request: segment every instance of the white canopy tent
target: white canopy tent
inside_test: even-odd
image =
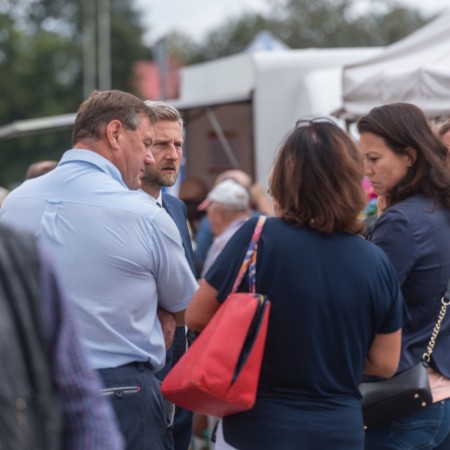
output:
[[[369,59],[345,66],[343,70],[343,106],[336,114],[345,119],[352,121],[365,114],[373,107],[392,102],[408,102],[416,104],[430,117],[450,116],[450,10],[448,10],[427,25],[401,40],[385,48],[383,52]]]

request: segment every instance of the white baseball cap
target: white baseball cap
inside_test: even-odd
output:
[[[247,189],[233,180],[231,179],[226,179],[215,186],[208,194],[205,200],[196,208],[200,211],[205,209],[213,202],[219,203],[235,207],[237,209],[245,210],[249,209],[249,195]]]

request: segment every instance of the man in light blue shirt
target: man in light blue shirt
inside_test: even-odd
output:
[[[171,437],[164,413],[164,405],[154,373],[163,367],[165,359],[165,343],[157,312],[159,307],[173,314],[178,324],[184,324],[184,310],[198,286],[184,255],[180,234],[170,217],[139,189],[146,166],[155,164],[150,149],[154,135],[150,109],[138,98],[120,91],[93,92],[79,108],[73,130],[73,149],[65,152],[57,167],[45,175],[25,182],[10,194],[0,212],[1,221],[32,231],[51,252],[70,300],[93,366],[99,370],[105,385],[105,393],[111,399],[129,450],[164,450],[172,448]]]

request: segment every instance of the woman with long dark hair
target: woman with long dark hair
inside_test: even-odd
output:
[[[367,237],[388,254],[395,268],[409,312],[410,317],[403,329],[402,350],[399,371],[407,369],[418,363],[425,352],[441,308],[441,300],[450,277],[450,175],[448,163],[448,152],[445,146],[433,132],[423,112],[414,105],[406,103],[395,103],[372,109],[369,114],[361,118],[357,125],[360,135],[360,142],[364,157],[365,174],[369,179],[375,192],[383,198],[384,210]],[[390,449],[450,450],[450,317],[445,317],[440,329],[432,355],[428,372],[434,404],[395,420],[391,424],[367,431],[366,448],[375,450]]]

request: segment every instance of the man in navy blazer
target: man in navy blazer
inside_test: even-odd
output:
[[[154,198],[160,206],[164,208],[174,221],[180,233],[186,257],[192,271],[195,275],[191,237],[188,229],[186,207],[182,201],[175,197],[162,192],[162,187],[174,186],[177,178],[182,157],[183,133],[183,122],[179,112],[171,106],[162,102],[147,101],[147,105],[151,107],[154,115],[153,121],[154,133],[153,142],[151,148],[155,161],[154,165],[146,167],[146,171],[142,180],[141,189]],[[180,356],[186,349],[187,344],[185,327],[179,327],[175,330],[175,323],[167,312],[160,311],[159,317],[163,325],[163,330],[166,337],[166,331],[171,329],[175,331],[173,342],[167,352],[166,365],[156,376],[162,381],[167,373]],[[176,406],[172,432],[174,440],[174,450],[188,450],[192,433],[192,413]]]
[[[173,220],[179,230],[182,240],[183,247],[185,252],[186,258],[194,274],[193,250],[192,246],[191,237],[187,224],[187,211],[186,206],[183,201],[174,196],[164,192],[162,192],[162,205]]]

